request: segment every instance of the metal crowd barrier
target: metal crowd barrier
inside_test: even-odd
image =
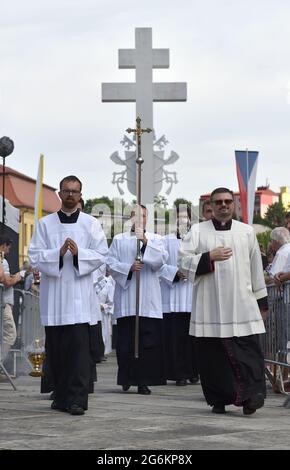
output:
[[[35,341],[39,339],[39,345],[44,347],[45,341],[45,331],[40,321],[39,306],[39,297],[37,293],[35,293],[18,289],[14,289],[14,313],[17,326],[17,339],[15,344],[11,351],[13,355],[13,375],[18,376],[16,375],[24,374],[31,370],[32,366],[28,360],[28,352],[35,349]]]
[[[268,296],[269,312],[265,322],[266,335],[261,335],[261,343],[265,358],[266,368],[266,374],[272,385],[274,390],[278,392],[286,393],[284,386],[285,382],[288,382],[288,370],[290,367],[287,357],[289,358],[290,335],[290,281],[282,284],[281,290],[275,284],[267,285]]]

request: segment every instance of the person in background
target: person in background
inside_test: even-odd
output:
[[[165,248],[169,255],[167,260],[160,270],[160,279],[162,299],[164,330],[165,353],[166,365],[166,379],[175,381],[177,386],[184,386],[188,383],[197,383],[199,379],[198,375],[197,362],[195,350],[195,338],[189,335],[189,328],[192,303],[192,285],[184,274],[177,268],[177,255],[182,239],[187,233],[191,226],[191,206],[181,207],[176,207],[176,232],[163,237]]]
[[[213,215],[213,211],[210,199],[206,199],[202,204],[202,220],[204,221],[212,219]]]
[[[4,286],[3,295],[3,302],[4,306],[3,315],[2,352],[1,361],[4,362],[11,348],[15,342],[17,337],[17,332],[15,322],[13,317],[14,293],[13,288],[17,283],[21,281],[20,271],[15,274],[10,274],[10,269],[9,264],[5,256],[9,254],[12,245],[12,241],[7,235],[0,235],[0,252],[1,272],[3,269],[3,274],[2,281]]]

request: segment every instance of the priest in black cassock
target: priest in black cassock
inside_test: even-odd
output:
[[[41,271],[40,296],[40,313],[42,323],[45,327],[46,337],[46,352],[53,377],[55,397],[51,407],[56,410],[69,412],[74,415],[82,415],[88,406],[88,397],[91,367],[90,360],[90,341],[89,328],[95,317],[96,307],[96,296],[93,285],[93,271],[105,263],[108,249],[104,233],[99,222],[91,216],[79,211],[77,206],[81,196],[82,184],[78,178],[72,175],[61,180],[59,194],[62,204],[60,211],[41,218],[32,237],[29,249],[29,255],[31,266]]]
[[[217,188],[211,194],[211,202],[213,210],[213,219],[193,226],[182,242],[179,254],[179,268],[193,283],[193,297],[190,327],[190,334],[196,337],[199,370],[202,387],[207,403],[212,406],[213,413],[225,413],[225,406],[231,404],[243,407],[244,414],[250,415],[263,406],[266,393],[265,385],[264,360],[260,345],[259,335],[266,332],[260,310],[267,310],[267,291],[265,285],[260,251],[253,227],[249,225],[233,220],[234,207],[233,192],[225,188]]]

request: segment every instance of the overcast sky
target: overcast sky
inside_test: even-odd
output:
[[[181,156],[175,166],[180,184],[175,186],[169,198],[170,203],[177,197],[185,197],[197,204],[199,195],[221,185],[237,189],[234,149],[259,150],[257,185],[265,184],[268,177],[272,190],[279,191],[279,186],[290,185],[290,5],[287,0],[148,0],[141,2],[134,0],[0,0],[0,136],[7,135],[15,141],[15,151],[7,160],[6,164],[36,179],[39,153],[45,154],[45,182],[56,187],[63,176],[71,173],[80,176],[84,185],[83,194],[85,199],[103,195],[118,196],[117,188],[111,184],[112,172],[120,169],[108,158],[116,149],[123,156],[120,141],[126,128],[135,122],[135,103],[101,103],[101,83],[135,81],[135,70],[118,70],[118,49],[135,47],[135,27],[153,27],[153,48],[170,48],[170,68],[154,72],[154,81],[185,81],[188,85],[188,101],[180,103],[154,103],[154,125],[157,136],[165,134],[170,143],[166,146],[166,156],[173,150]],[[130,201],[133,197],[126,191],[124,198]],[[160,194],[165,194],[166,186]]]

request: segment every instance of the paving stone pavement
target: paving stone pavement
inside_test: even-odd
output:
[[[189,385],[185,387],[177,387],[172,381],[166,386],[152,387],[152,396],[136,395],[136,387],[132,387],[128,392],[124,393],[116,384],[116,359],[113,353],[105,363],[100,364],[98,368],[98,382],[95,387],[95,393],[89,397],[89,409],[84,416],[75,416],[51,410],[48,395],[40,395],[39,390],[40,379],[22,375],[14,380],[18,390],[14,392],[7,381],[0,381],[0,449],[23,450],[59,450],[63,449],[92,450],[128,450],[132,449],[169,450],[236,450],[247,449],[252,450],[265,449],[269,450],[290,449],[290,434],[289,430],[290,410],[283,407],[285,396],[280,394],[274,394],[269,387],[265,407],[250,416],[244,416],[241,409],[233,406],[227,407],[228,411],[226,415],[214,415],[204,401],[200,385]]]

